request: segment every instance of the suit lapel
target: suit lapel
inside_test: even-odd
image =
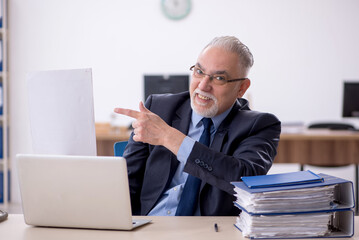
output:
[[[189,124],[191,119],[191,115],[192,111],[190,105],[190,101],[188,98],[184,103],[176,112],[176,116],[172,122],[172,126],[177,129],[183,133],[187,135],[189,127]]]
[[[217,131],[214,136],[214,138],[212,142],[210,147],[215,150],[220,152],[223,145],[223,142],[225,138],[227,135],[229,128],[231,125],[233,117],[238,111],[240,109],[240,105],[238,101],[236,101],[228,115],[222,122],[217,130]]]
[[[176,112],[176,116],[174,118],[172,122],[172,127],[173,127],[180,131],[184,134],[187,135],[191,118],[192,108],[191,110],[190,103],[190,99],[187,99],[180,107]],[[172,180],[173,176],[175,173],[179,163],[175,155],[171,153],[170,177],[169,175],[167,186]]]

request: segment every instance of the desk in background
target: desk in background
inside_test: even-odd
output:
[[[248,240],[248,238],[244,238],[241,232],[233,226],[236,221],[236,217],[155,217],[138,217],[152,219],[152,223],[143,226],[132,231],[100,230],[78,229],[52,228],[32,227],[25,224],[23,215],[18,215],[10,214],[7,221],[0,223],[0,236],[5,237],[6,240],[45,240],[50,239],[54,240],[59,239],[73,240],[84,239],[100,239],[113,240],[124,239],[153,240],[151,239],[159,240],[163,239],[180,240],[184,239],[189,240],[195,239],[200,240],[236,239],[241,240]],[[329,238],[333,240],[348,240],[359,239],[359,217],[355,217],[355,234],[353,238]],[[218,223],[219,231],[214,232],[214,223]]]
[[[318,166],[340,166],[352,164],[359,164],[359,132],[322,130],[306,130],[296,133],[282,133],[280,137],[280,141],[278,149],[278,153],[275,159],[274,163],[289,163],[310,164]],[[113,144],[117,141],[124,141],[128,140],[130,133],[127,129],[127,127],[111,128],[109,123],[96,123],[97,150],[99,156],[113,156]]]
[[[349,131],[325,130],[304,130],[297,133],[281,133],[278,149],[278,153],[275,159],[274,163],[292,163],[307,164],[326,167],[327,166],[340,166],[354,164],[359,164],[359,132]]]
[[[97,155],[100,156],[114,156],[114,151],[113,147],[115,142],[120,141],[125,141],[129,140],[130,132],[127,127],[111,127],[109,123],[96,123],[96,135]]]

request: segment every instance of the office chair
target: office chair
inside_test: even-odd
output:
[[[128,141],[118,141],[120,142],[116,142],[114,145],[114,156],[117,156],[122,157],[126,146],[127,146]]]

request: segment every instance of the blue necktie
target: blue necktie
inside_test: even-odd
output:
[[[200,186],[201,184],[201,180],[191,175],[188,175],[188,177],[184,187],[180,201],[177,208],[176,215],[177,216],[193,216],[195,212],[198,202],[198,198]],[[211,134],[210,132],[212,124],[212,120],[209,118],[203,118],[202,121],[204,128],[203,132],[200,138],[199,142],[209,147]]]

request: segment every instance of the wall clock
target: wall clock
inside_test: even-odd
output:
[[[184,18],[190,13],[191,9],[191,0],[161,0],[161,7],[164,14],[167,18],[174,20],[179,20]]]

